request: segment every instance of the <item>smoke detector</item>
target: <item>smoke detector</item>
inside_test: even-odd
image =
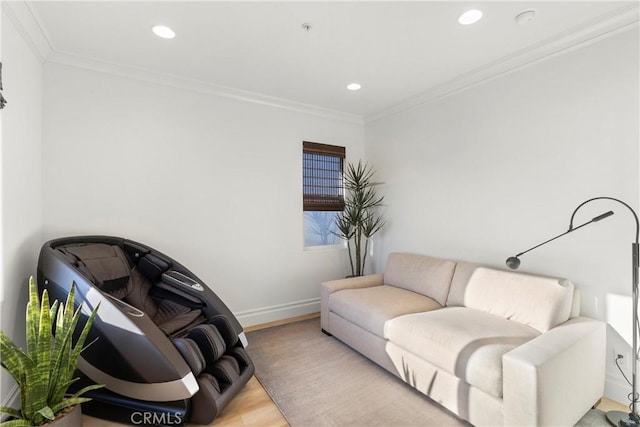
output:
[[[534,10],[525,10],[518,13],[515,18],[516,22],[521,25],[525,25],[528,24],[534,20],[536,15],[536,11]]]

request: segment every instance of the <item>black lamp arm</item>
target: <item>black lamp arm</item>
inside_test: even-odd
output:
[[[517,258],[526,253],[546,244],[563,236],[579,229],[594,222],[596,222],[614,214],[613,211],[608,211],[608,212],[601,214],[589,221],[574,228],[571,224],[567,231],[556,236],[543,242],[520,253],[514,256]],[[572,223],[573,221],[573,215],[572,217]]]
[[[573,225],[574,218],[577,212],[581,207],[590,202],[597,200],[611,200],[619,203],[625,206],[632,214],[634,218],[636,226],[635,239],[636,245],[639,241],[640,229],[640,222],[636,213],[633,208],[626,203],[618,199],[610,197],[597,197],[587,200],[579,205],[574,211],[572,215],[570,220],[569,231],[574,230]],[[574,228],[577,229],[578,227]]]
[[[597,197],[587,200],[579,205],[574,211],[571,217],[569,228],[570,232],[572,230],[573,222],[575,215],[580,208],[591,201],[598,200],[609,200],[617,202],[625,206],[630,211],[634,218],[636,227],[635,236],[635,241],[632,245],[632,277],[634,289],[637,288],[639,281],[639,274],[638,269],[640,269],[640,246],[639,242],[640,228],[640,222],[636,213],[633,208],[626,203],[618,199],[610,197],[603,196],[601,197]]]

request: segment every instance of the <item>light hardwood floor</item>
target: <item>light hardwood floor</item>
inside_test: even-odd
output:
[[[629,411],[629,407],[618,402],[606,398],[602,398],[601,402],[595,408],[599,409],[604,412],[613,411],[621,411],[625,412]]]
[[[260,383],[254,375],[240,393],[234,398],[213,423],[217,427],[247,427],[251,426],[270,427],[285,427],[289,425],[284,417]],[[319,316],[319,313],[301,316],[281,321],[244,328],[246,332],[263,329]],[[83,421],[83,427],[117,427],[126,425],[103,420],[85,415]],[[627,411],[628,407],[622,404],[603,397],[597,408],[605,412],[612,410]]]
[[[214,421],[213,425],[217,427],[240,427],[257,426],[284,427],[289,425],[284,417],[258,380],[254,375],[243,389],[229,404]],[[294,318],[243,328],[248,332],[312,318],[319,317],[319,312],[308,315],[300,316]],[[84,415],[83,420],[83,427],[117,427],[126,425]]]
[[[283,427],[290,426],[259,382],[254,376],[244,388],[214,422],[211,426],[222,427],[249,427],[253,426],[270,427]],[[119,427],[125,425],[99,419],[88,416],[83,416],[83,427]],[[612,410],[625,411],[629,409],[626,406],[611,400],[603,398],[597,408],[605,412]]]
[[[268,426],[279,427],[284,427],[288,425],[287,421],[278,409],[257,379],[253,376],[242,391],[237,395],[214,421],[212,426],[221,427]],[[83,418],[83,427],[112,427],[127,426],[130,424],[121,424],[84,415]]]

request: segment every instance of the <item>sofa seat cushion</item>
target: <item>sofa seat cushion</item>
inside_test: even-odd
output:
[[[406,314],[434,310],[442,306],[430,298],[405,289],[392,286],[382,285],[365,288],[347,289],[332,293],[329,298],[328,306],[330,311],[366,330],[382,338],[386,338],[385,328],[388,320]]]
[[[452,307],[428,312],[404,315],[391,320],[387,323],[387,338],[395,344],[487,393],[502,398],[502,355],[541,334],[534,328],[479,310],[462,307]]]

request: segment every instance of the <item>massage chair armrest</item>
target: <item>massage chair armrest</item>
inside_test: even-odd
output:
[[[365,287],[379,286],[384,284],[384,275],[380,273],[381,274],[376,274],[329,281],[321,283],[321,328],[326,331],[328,330],[328,313],[329,315],[328,302],[329,296],[334,292],[346,289],[367,288]]]
[[[203,299],[193,294],[170,283],[164,282],[155,282],[150,292],[154,297],[169,299],[187,307],[194,308],[202,308],[206,306],[206,304]]]
[[[188,276],[176,270],[169,270],[162,273],[161,277],[162,281],[176,288],[181,289],[187,289],[193,292],[193,291],[200,292],[204,291],[204,287],[199,283],[195,280]]]
[[[597,400],[601,398],[604,392],[606,348],[606,323],[585,317],[576,317],[554,328],[504,355],[503,364],[504,425],[543,426],[574,425]]]

